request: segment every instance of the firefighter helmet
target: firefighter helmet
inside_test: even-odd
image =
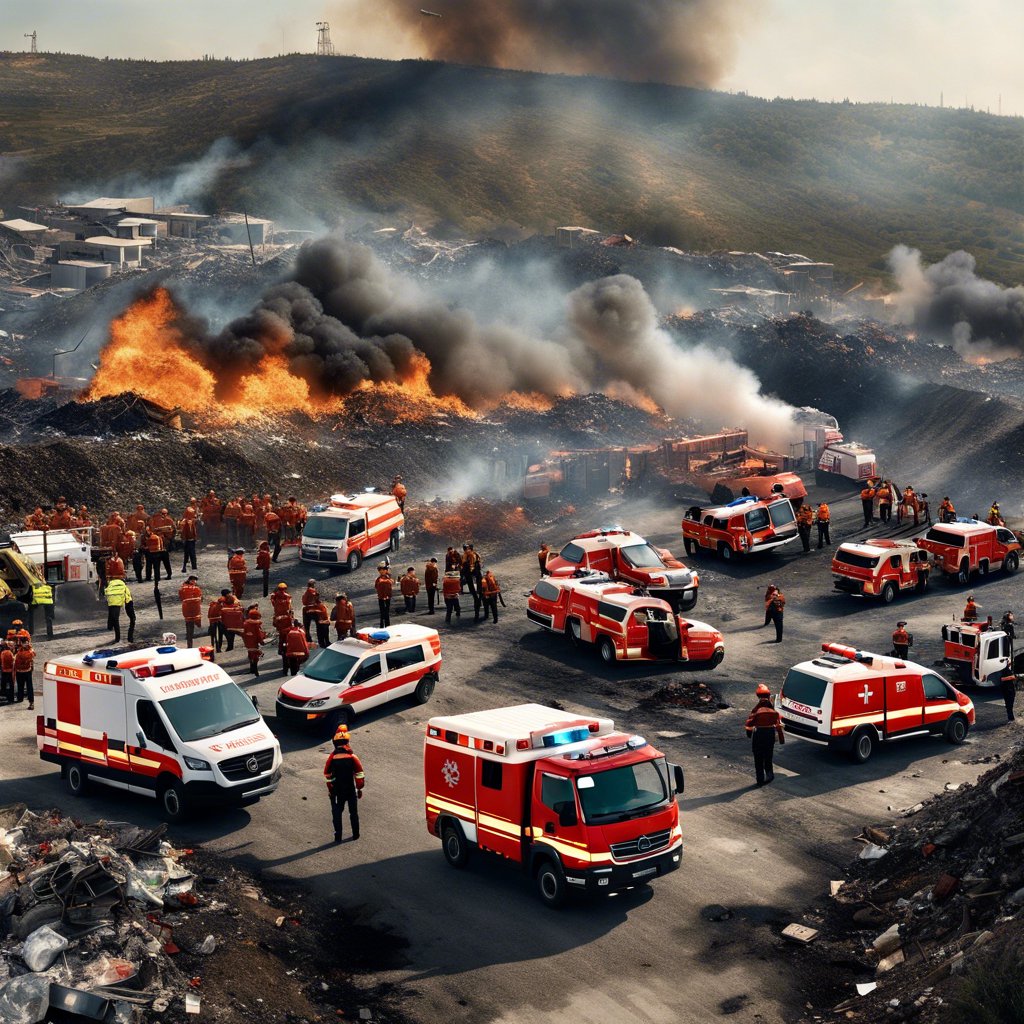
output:
[[[756,695],[760,697],[763,696],[769,696],[771,691],[767,685],[763,683],[757,685],[756,691]]]

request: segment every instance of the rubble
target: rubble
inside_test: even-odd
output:
[[[655,709],[667,706],[683,708],[704,713],[712,713],[726,709],[730,706],[723,701],[721,695],[709,685],[703,682],[672,681],[641,700],[640,704],[642,708]]]

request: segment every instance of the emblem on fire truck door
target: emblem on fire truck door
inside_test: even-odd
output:
[[[460,778],[460,772],[458,764],[453,760],[446,760],[442,766],[441,772],[445,781],[449,788],[454,788],[458,785]]]

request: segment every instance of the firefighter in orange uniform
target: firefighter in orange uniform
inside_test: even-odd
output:
[[[149,523],[150,529],[161,537],[164,545],[164,550],[169,553],[172,549],[176,528],[173,518],[169,514],[167,508],[162,508],[159,512],[150,517]]]
[[[248,608],[242,631],[243,642],[247,651],[251,674],[259,677],[258,664],[259,660],[263,657],[262,644],[269,636],[263,631],[262,620],[258,606],[254,604]]]
[[[285,582],[280,582],[270,597],[275,617],[279,615],[288,614],[290,619],[292,607],[292,599]]]
[[[101,547],[113,551],[117,550],[123,530],[116,512],[112,512],[108,518],[107,522],[100,527],[100,543]]]
[[[255,539],[256,516],[254,508],[251,503],[247,502],[243,506],[238,518],[239,542],[243,547],[248,548],[254,545]]]
[[[460,572],[462,560],[461,554],[453,546],[449,546],[446,552],[445,559],[445,574],[454,571]]]
[[[28,710],[34,710],[34,693],[32,676],[34,667],[35,652],[28,637],[19,639],[14,655],[14,668],[17,687],[17,696],[16,701],[19,703],[28,698]]]
[[[756,785],[761,786],[774,780],[773,755],[776,735],[781,746],[786,742],[781,716],[773,705],[769,688],[764,684],[759,684],[756,690],[758,701],[748,718],[745,727],[747,736],[751,738],[755,769]]]
[[[445,624],[450,625],[453,611],[457,619],[461,618],[460,596],[461,592],[461,575],[458,569],[445,573],[442,582],[442,594],[446,607]]]
[[[237,498],[231,498],[226,504],[223,511],[222,516],[225,527],[227,539],[227,545],[231,548],[236,547],[238,543],[238,520],[242,510],[240,503]]]
[[[873,520],[873,505],[876,495],[876,490],[869,479],[865,484],[860,493],[864,519],[864,528],[867,528]]]
[[[967,599],[962,618],[966,622],[976,622],[978,618],[978,606],[972,594]]]
[[[144,528],[142,546],[146,556],[146,581],[153,579],[155,574],[155,582],[159,583],[161,566],[166,569],[166,577],[168,581],[172,576],[169,553],[166,551],[162,537],[148,526]]]
[[[322,649],[329,647],[331,642],[330,637],[330,625],[331,619],[327,608],[322,598],[318,598],[318,602],[312,609],[315,615],[314,621],[316,626],[317,636],[317,645]]]
[[[179,589],[178,595],[181,602],[181,608],[182,616],[185,622],[187,646],[192,648],[197,625],[201,630],[202,620],[203,594],[197,583],[197,576],[189,575],[186,581]]]
[[[814,512],[810,505],[802,503],[797,511],[797,523],[798,531],[802,546],[805,553],[810,551],[811,530],[814,522]]]
[[[954,521],[956,517],[955,507],[948,496],[944,496],[938,508],[939,518],[940,523],[950,523]]]
[[[393,591],[393,581],[386,565],[381,564],[378,568],[378,576],[374,584],[378,600],[380,616],[379,626],[383,629],[390,626],[390,607]]]
[[[771,607],[772,599],[779,588],[773,583],[766,588],[764,596],[764,608],[765,612],[764,621],[762,628],[766,628],[771,621]]]
[[[893,649],[894,647],[896,657],[902,660],[906,660],[909,655],[910,635],[906,629],[907,621],[899,621],[892,635]]]
[[[416,598],[420,589],[420,581],[416,575],[414,567],[410,566],[405,574],[400,577],[399,584],[400,590],[404,599],[404,609],[406,613],[414,613],[416,609]]]
[[[183,562],[182,573],[187,572],[190,562],[193,573],[197,568],[197,561],[196,548],[198,537],[198,529],[197,514],[194,506],[190,506],[186,509],[178,528],[183,547]]]
[[[547,560],[550,554],[550,550],[548,545],[546,542],[542,542],[538,551],[537,555],[540,571],[542,577],[548,575],[548,571],[546,567]]]
[[[288,663],[286,653],[287,636],[291,629],[293,620],[292,616],[290,611],[279,612],[275,612],[272,622],[273,627],[278,636],[278,653],[282,661],[282,672],[287,674],[288,668]]]
[[[216,598],[209,604],[207,613],[209,638],[211,645],[218,653],[222,651],[224,639],[224,632],[222,618],[222,598]]]
[[[355,609],[346,594],[338,594],[335,599],[335,606],[331,609],[330,617],[335,623],[336,638],[341,641],[347,637],[355,635]]]
[[[285,642],[285,656],[289,674],[293,676],[297,674],[300,666],[309,658],[309,645],[303,628],[297,620],[293,619],[292,625],[287,634]]]
[[[124,561],[120,556],[116,550],[106,560],[104,568],[104,580],[109,580],[115,578],[125,579],[125,565]]]
[[[324,776],[330,799],[335,843],[342,843],[342,812],[347,805],[353,842],[359,838],[358,800],[361,799],[365,780],[365,773],[359,758],[351,751],[348,727],[340,726],[334,736],[334,749],[327,759],[324,769]]]
[[[816,519],[818,530],[818,549],[822,548],[825,543],[831,546],[830,527],[830,522],[831,516],[830,509],[827,503],[821,502],[818,507],[816,515]]]
[[[134,532],[137,536],[141,536],[144,530],[148,525],[148,517],[142,504],[137,504],[133,513],[129,514],[125,522],[125,528]]]
[[[139,548],[137,535],[130,529],[126,528],[121,537],[118,547],[118,555],[126,568],[130,562],[137,582],[142,583],[142,568],[143,560],[142,553]]]
[[[215,494],[214,490],[210,490],[202,500],[200,508],[203,523],[208,537],[218,532],[221,526],[222,504]]]
[[[316,582],[313,578],[307,581],[307,586],[301,596],[302,616],[302,623],[305,635],[308,642],[312,641],[311,631],[310,627],[315,618],[314,606],[320,602],[320,597],[316,587]]]
[[[281,545],[281,537],[282,521],[280,515],[272,508],[268,508],[265,514],[265,525],[267,533],[267,544],[273,548],[272,561],[276,562],[280,553]]]
[[[501,593],[500,587],[491,569],[487,569],[480,582],[480,592],[482,599],[484,621],[488,616],[488,612],[492,615],[494,624],[498,623],[498,605]]]
[[[769,617],[775,628],[776,635],[774,643],[781,643],[783,636],[785,597],[780,589],[777,589],[770,600],[769,607]]]
[[[391,494],[395,497],[400,509],[404,514],[404,505],[407,494],[407,490],[400,475],[396,475],[393,479],[392,490]]]
[[[1,639],[0,644],[0,703],[14,703],[15,672],[15,659],[14,644],[6,639]]]
[[[24,520],[24,527],[25,531],[34,531],[47,530],[49,527],[49,521],[40,506],[36,506],[33,512]]]
[[[259,546],[256,558],[256,567],[260,571],[262,579],[263,597],[266,598],[269,592],[269,574],[271,562],[271,555],[269,545],[267,541],[262,541]]]
[[[228,561],[228,572],[230,584],[235,596],[240,599],[243,595],[246,582],[248,569],[242,548],[236,548]]]
[[[233,649],[236,636],[241,635],[244,623],[244,610],[239,600],[230,590],[225,588],[221,592],[221,621],[224,635],[226,639],[226,649],[229,653]]]
[[[876,493],[878,504],[878,514],[880,522],[887,522],[891,521],[891,516],[893,497],[893,490],[889,480],[884,480],[878,488]]]
[[[433,557],[426,563],[424,574],[424,586],[427,592],[428,604],[428,610],[427,614],[433,615],[435,612],[435,607],[438,591],[439,575],[439,571],[437,559]]]
[[[49,529],[71,529],[73,517],[66,504],[66,500],[63,496],[58,499],[57,505],[50,517],[49,524]]]

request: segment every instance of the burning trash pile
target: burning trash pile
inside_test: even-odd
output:
[[[527,530],[534,526],[524,507],[508,502],[496,502],[483,499],[468,499],[460,501],[436,501],[410,510],[410,514],[418,521],[418,531],[431,538],[460,547],[463,542],[475,543],[479,542],[490,543],[514,538],[521,542]]]

